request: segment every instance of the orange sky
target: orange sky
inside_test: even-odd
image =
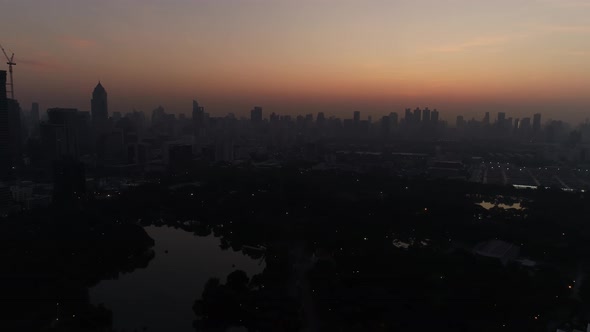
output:
[[[163,0],[50,1],[6,0],[12,15],[0,18],[0,31],[12,31],[0,36],[0,44],[16,53],[15,81],[17,97],[26,109],[32,101],[39,101],[42,108],[61,106],[88,110],[91,91],[99,78],[108,91],[111,111],[127,112],[134,108],[149,111],[161,104],[169,111],[190,113],[192,98],[197,99],[213,116],[231,112],[244,116],[253,105],[262,105],[266,113],[314,113],[323,110],[327,115],[347,116],[356,110],[376,116],[393,111],[402,112],[405,107],[437,107],[445,118],[452,120],[457,113],[480,118],[485,111],[504,111],[515,116],[526,116],[538,111],[549,117],[576,120],[585,119],[590,109],[590,22],[590,0],[497,0],[493,1],[451,0]]]

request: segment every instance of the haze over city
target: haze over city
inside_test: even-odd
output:
[[[0,331],[89,332],[125,331],[190,332],[197,331],[320,332],[325,331],[590,332],[590,51],[590,0],[51,0],[0,0],[0,249],[3,267],[0,277],[0,303],[5,319],[0,320]]]
[[[160,104],[170,112],[191,114],[190,101],[195,98],[212,114],[221,115],[232,112],[239,116],[247,115],[252,105],[263,105],[268,111],[289,114],[324,112],[328,115],[344,116],[360,110],[363,114],[376,116],[410,107],[435,107],[444,111],[449,121],[459,114],[479,118],[486,112],[505,111],[517,116],[541,111],[546,119],[555,118],[577,122],[585,120],[590,104],[590,62],[589,25],[590,2],[581,0],[502,0],[490,2],[461,0],[433,1],[308,1],[245,0],[227,1],[146,1],[142,0],[86,2],[60,0],[48,2],[4,0],[0,31],[11,31],[2,35],[2,46],[15,53],[15,95],[23,106],[37,100],[43,109],[60,106],[88,110],[90,88],[100,80],[109,86],[109,109],[126,113],[134,108],[149,112]]]

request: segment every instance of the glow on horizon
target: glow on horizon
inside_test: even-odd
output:
[[[0,0],[12,14],[0,20],[0,31],[11,31],[10,35],[0,35],[0,43],[16,53],[15,81],[17,97],[25,109],[33,101],[39,101],[43,108],[62,106],[88,110],[91,90],[100,78],[109,93],[110,110],[128,112],[134,107],[148,112],[162,104],[168,111],[189,113],[192,98],[196,98],[210,113],[218,115],[232,112],[242,116],[254,105],[262,105],[267,113],[303,113],[320,111],[341,116],[356,110],[375,116],[416,106],[439,108],[448,119],[459,113],[478,118],[483,111],[506,111],[518,117],[540,111],[549,117],[583,120],[590,109],[590,45],[587,41],[590,34],[590,0],[498,0],[493,2],[466,0],[205,0],[198,1],[116,0],[84,2],[72,0],[39,1],[33,0]]]

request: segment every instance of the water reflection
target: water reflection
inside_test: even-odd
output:
[[[147,232],[155,241],[154,249],[156,256],[147,268],[123,275],[118,280],[105,280],[90,290],[91,301],[95,304],[102,303],[113,311],[113,329],[131,331],[135,329],[142,330],[145,326],[148,331],[194,331],[192,323],[195,318],[192,306],[196,298],[200,297],[206,283],[212,276],[224,279],[230,273],[237,269],[243,270],[250,276],[260,272],[264,269],[264,264],[252,259],[240,252],[220,249],[220,239],[213,236],[197,237],[190,233],[175,228],[150,226],[145,228]]]
[[[495,202],[488,201],[484,201],[477,204],[479,205],[487,210],[494,208],[509,209],[513,209],[522,210],[523,208],[520,203],[520,202],[511,203],[511,204]]]

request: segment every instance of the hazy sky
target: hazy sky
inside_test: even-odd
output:
[[[547,117],[584,120],[590,111],[590,0],[200,0],[0,0],[0,44],[16,53],[15,82],[17,98],[27,110],[31,101],[39,101],[43,109],[59,106],[89,110],[92,90],[99,78],[109,93],[110,111],[151,110],[161,104],[167,111],[191,113],[191,99],[196,98],[213,116],[227,113],[246,114],[253,105],[263,105],[265,113],[313,113],[324,110],[327,115],[347,116],[356,110],[375,116],[412,107],[438,108],[444,118],[451,120],[459,113],[480,118],[484,111],[505,111],[514,116],[530,115],[540,110]]]

